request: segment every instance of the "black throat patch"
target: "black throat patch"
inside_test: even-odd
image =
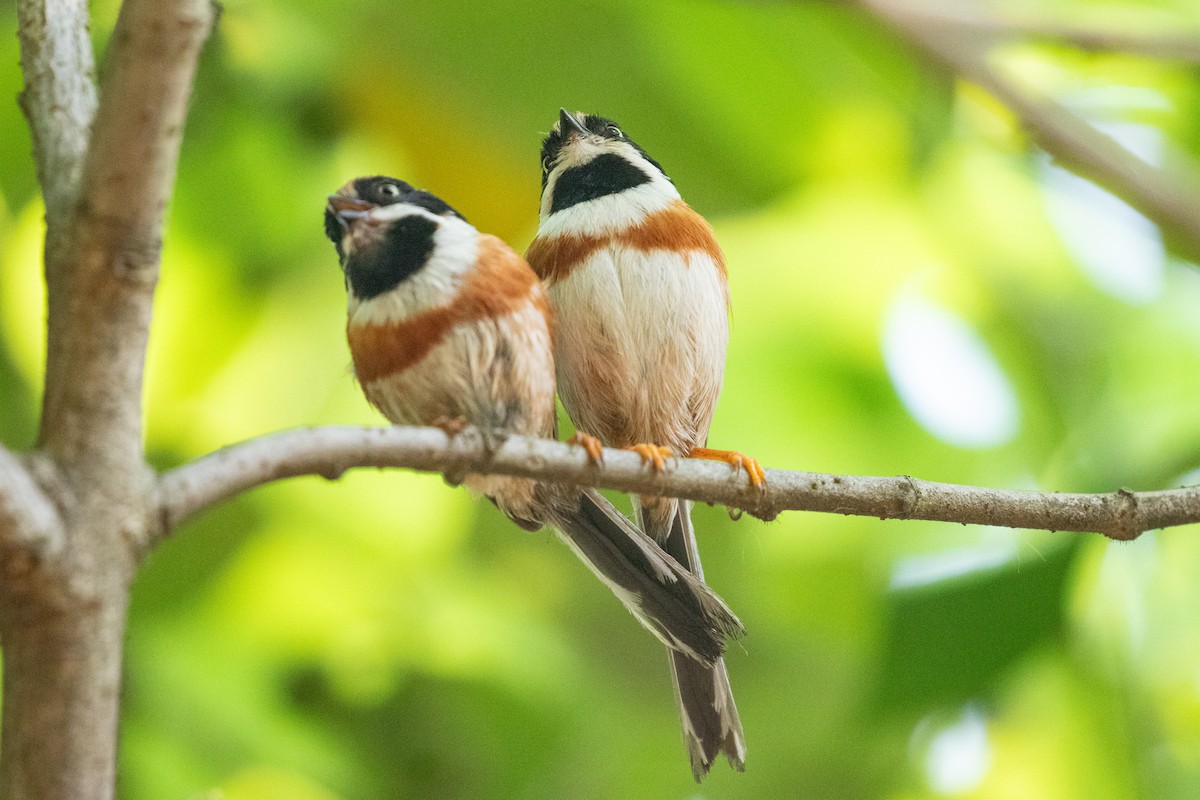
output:
[[[423,216],[411,215],[387,223],[383,235],[377,242],[348,254],[344,264],[347,281],[355,296],[362,300],[369,300],[393,289],[424,266],[434,248],[434,234],[439,226],[438,222]]]
[[[585,164],[567,169],[560,174],[554,186],[550,212],[552,214],[585,201],[617,193],[650,182],[650,176],[626,159],[617,154],[605,153]]]

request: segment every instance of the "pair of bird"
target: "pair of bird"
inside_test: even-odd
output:
[[[703,448],[722,382],[728,334],[728,286],[723,257],[707,221],[685,204],[661,166],[609,119],[564,111],[543,143],[540,229],[524,260],[499,239],[479,232],[443,200],[390,177],[366,177],[349,182],[327,200],[325,227],[338,252],[349,295],[348,339],[356,373],[367,399],[393,423],[427,425],[449,420],[543,438],[556,435],[554,396],[556,388],[592,459],[601,458],[601,445],[635,449],[660,469],[665,453],[719,458],[746,469],[756,486],[763,480],[758,464],[737,454]],[[726,637],[744,632],[738,619],[704,582],[687,502],[643,496],[636,501],[638,528],[594,490],[551,486],[520,478],[472,475],[464,480],[527,531],[549,524],[650,632],[667,645],[693,774],[699,782],[719,752],[738,770],[744,769],[745,742],[723,657]]]

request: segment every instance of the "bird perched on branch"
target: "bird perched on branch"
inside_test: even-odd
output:
[[[328,198],[324,230],[337,249],[348,292],[348,339],[356,375],[369,402],[394,424],[456,426],[469,424],[488,436],[494,431],[545,437],[555,436],[554,369],[551,345],[551,315],[544,292],[527,263],[496,237],[480,233],[443,200],[399,180],[380,176],[354,179]],[[529,532],[549,524],[650,632],[686,660],[709,665],[722,656],[726,635],[741,633],[740,621],[703,581],[666,554],[594,490],[552,486],[521,478],[468,474],[463,483],[489,498],[512,520]]]
[[[559,395],[577,430],[576,440],[599,459],[600,444],[636,450],[659,471],[671,455],[719,459],[746,470],[753,485],[761,486],[765,477],[757,462],[738,453],[705,448],[722,380],[728,336],[728,286],[723,255],[707,222],[686,204],[660,164],[610,119],[563,111],[542,145],[542,188],[539,230],[525,257],[545,283],[556,318],[554,337]],[[724,661],[701,662],[670,652],[686,743],[697,782],[706,774],[716,754],[723,753],[733,768],[743,770],[746,744]],[[690,518],[690,505],[670,498],[642,497],[636,504],[641,528],[700,579],[702,572]]]

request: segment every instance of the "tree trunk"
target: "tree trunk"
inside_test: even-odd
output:
[[[2,735],[0,739],[0,796],[8,800],[111,800],[114,790],[120,674],[129,578],[133,568],[131,559],[119,573],[106,575],[102,583],[78,593],[63,585],[52,590],[22,591],[17,598],[7,585],[0,620],[0,641],[4,653]]]
[[[3,702],[0,744],[0,796],[5,800],[110,800],[114,792],[122,647],[130,584],[149,529],[158,524],[151,509],[154,476],[144,460],[142,413],[145,351],[158,271],[165,209],[169,203],[197,57],[212,25],[214,6],[209,0],[124,0],[106,55],[102,91],[96,93],[86,0],[20,0],[18,11],[26,87],[20,102],[28,117],[47,211],[46,274],[49,319],[46,376],[37,453],[24,461],[30,469],[23,491],[43,494],[36,500],[53,512],[7,518],[8,538],[0,537],[0,644],[3,648]],[[56,515],[60,524],[46,535],[32,524]],[[18,470],[10,458],[0,468]]]

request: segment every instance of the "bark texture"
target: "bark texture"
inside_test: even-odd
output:
[[[632,452],[605,448],[603,464],[593,464],[582,447],[549,440],[497,434],[489,438],[502,443],[493,450],[470,428],[452,439],[437,428],[358,428],[333,426],[280,432],[230,446],[162,475],[156,487],[158,522],[153,537],[165,536],[188,517],[251,488],[288,477],[317,474],[332,479],[355,466],[402,467],[443,473],[453,482],[468,472],[500,474],[722,504],[768,520],[788,509],[894,519],[913,519],[1060,531],[1093,532],[1124,541],[1156,528],[1200,522],[1200,485],[1163,491],[1084,494],[989,489],[928,481],[908,476],[884,477],[841,475],[767,469],[765,488],[753,489],[744,473],[719,462],[694,459],[671,460],[665,473],[654,473]]]
[[[46,382],[37,453],[23,463],[10,456],[0,459],[0,469],[13,479],[6,496],[33,513],[8,514],[0,586],[0,640],[4,654],[2,735],[0,739],[0,795],[8,800],[101,800],[113,797],[122,650],[128,594],[149,520],[152,476],[144,460],[142,420],[143,366],[162,235],[163,213],[171,192],[194,70],[213,15],[208,0],[129,0],[121,7],[99,93],[94,85],[86,3],[24,0],[18,7],[26,87],[21,100],[30,125],[47,214],[46,276],[49,313]],[[0,501],[0,531],[6,526]]]

